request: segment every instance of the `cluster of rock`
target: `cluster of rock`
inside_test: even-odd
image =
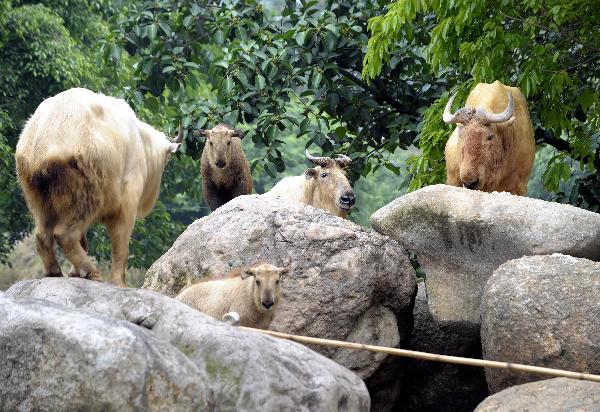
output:
[[[264,261],[291,269],[282,282],[282,301],[269,329],[281,332],[451,355],[506,361],[600,374],[600,215],[572,207],[501,193],[488,194],[439,184],[402,196],[372,215],[373,231],[301,203],[269,196],[240,196],[189,226],[169,250],[147,271],[143,290],[122,289],[78,279],[48,279],[19,282],[0,298],[0,352],[8,355],[0,359],[0,395],[10,410],[21,406],[42,410],[87,409],[150,410],[154,409],[291,410],[455,411],[566,410],[600,408],[600,383],[555,379],[509,371],[404,359],[371,352],[316,346],[308,347],[233,328],[206,316],[172,299],[182,288],[208,275],[223,275],[234,268]],[[418,283],[407,253],[414,253],[427,278]],[[57,391],[61,394],[49,404],[45,395]]]
[[[48,278],[20,282],[0,296],[0,376],[0,409],[53,411],[66,410],[113,410],[117,411],[266,410],[318,410],[369,411],[369,392],[360,378],[341,366],[301,345],[228,326],[161,294],[143,290],[118,288],[110,284],[77,279]]]
[[[277,197],[253,195],[237,197],[211,214],[191,224],[166,254],[156,261],[148,271],[144,287],[171,296],[176,295],[182,288],[204,276],[226,274],[230,269],[263,261],[279,266],[290,266],[290,271],[282,279],[281,300],[270,329],[287,333],[394,347],[405,346],[410,338],[412,322],[412,305],[416,282],[415,275],[405,250],[389,238],[305,204]],[[374,411],[391,407],[401,388],[399,363],[384,362],[387,356],[379,353],[313,346],[314,350],[334,360],[363,378],[370,390]]]
[[[426,297],[420,292],[415,305],[415,325],[411,348],[438,353],[529,364],[596,374],[600,372],[600,262],[600,215],[570,206],[501,193],[486,193],[436,184],[396,199],[372,215],[371,222],[375,230],[392,238],[417,256],[425,275]],[[444,404],[444,410],[472,410],[490,392],[495,393],[511,386],[547,378],[523,373],[498,369],[485,369],[485,378],[480,370],[463,366],[431,365],[425,362],[409,362],[409,372],[414,380],[405,389],[403,410],[435,409]],[[521,410],[508,403],[497,409],[489,408],[510,397],[497,394],[480,410]],[[552,391],[557,385],[541,385],[535,391]],[[600,407],[597,396],[595,406]]]

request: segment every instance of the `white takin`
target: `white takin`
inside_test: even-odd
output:
[[[139,120],[125,101],[80,88],[75,88],[63,92],[42,102],[27,123],[20,136],[15,152],[17,176],[34,219],[37,250],[43,261],[46,276],[63,276],[54,252],[55,240],[73,266],[69,275],[101,280],[99,270],[87,254],[86,231],[93,222],[101,222],[106,225],[112,242],[111,281],[124,287],[129,245],[135,219],[147,215],[152,209],[158,197],[162,174],[171,154],[177,150],[182,134],[172,141],[149,125]]]
[[[339,155],[335,158],[323,157],[314,157],[306,149],[305,154],[307,159],[318,166],[307,169],[303,175],[286,177],[277,183],[266,195],[270,196],[275,195],[284,197],[299,201],[327,211],[345,219],[355,203],[355,196],[344,169],[351,164],[351,159],[344,155]]]
[[[236,312],[240,318],[240,324],[244,326],[265,329],[269,327],[280,301],[281,290],[280,286],[281,276],[288,272],[288,268],[280,268],[267,263],[260,263],[248,268],[239,268],[229,273],[225,278],[204,280],[183,289],[176,298],[190,306],[219,320],[223,319],[224,315]]]

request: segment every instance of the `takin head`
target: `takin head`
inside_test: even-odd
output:
[[[458,155],[460,178],[463,187],[476,190],[487,190],[494,186],[495,171],[501,164],[506,150],[502,135],[498,131],[498,126],[502,125],[506,126],[512,124],[513,120],[514,106],[512,95],[509,91],[507,108],[501,113],[488,113],[481,108],[464,107],[452,114],[451,109],[456,93],[451,97],[446,106],[443,115],[444,122],[448,124],[458,124]]]
[[[243,280],[253,276],[252,300],[256,308],[259,312],[267,312],[275,309],[280,299],[280,277],[289,271],[288,267],[280,268],[270,264],[264,263],[242,270],[240,275]]]
[[[224,168],[231,163],[234,151],[236,150],[240,150],[240,141],[243,137],[243,132],[239,130],[230,128],[227,124],[220,124],[211,129],[201,129],[197,131],[197,134],[207,137],[204,151],[207,151],[207,159],[210,165],[220,169]]]
[[[305,171],[305,177],[313,184],[312,199],[312,205],[332,212],[336,214],[345,216],[353,207],[355,203],[355,196],[352,188],[348,180],[344,169],[353,161],[348,157],[344,155],[339,155],[335,158],[323,157],[315,157],[310,154],[307,149],[305,153],[307,159],[318,166],[314,168],[310,168]]]

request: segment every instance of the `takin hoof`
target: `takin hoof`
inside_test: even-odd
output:
[[[78,271],[72,271],[67,274],[68,277],[82,277],[80,272]]]
[[[63,277],[63,275],[61,271],[57,272],[48,272],[43,275],[46,277]]]
[[[125,283],[125,276],[121,277],[120,275],[114,276],[116,275],[111,275],[110,279],[110,283],[112,283],[116,285],[121,288],[126,288],[127,286]]]
[[[103,281],[103,280],[99,272],[89,272],[91,273],[87,273],[85,276],[81,276],[83,277],[90,280],[95,281],[99,281],[99,282]]]

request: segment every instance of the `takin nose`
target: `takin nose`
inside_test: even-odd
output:
[[[462,181],[464,187],[472,190],[476,190],[479,186],[480,183],[478,178],[474,180],[470,181]]]
[[[263,308],[267,310],[271,310],[273,307],[274,306],[274,302],[272,301],[263,301],[262,304]]]
[[[219,168],[224,168],[226,166],[226,162],[223,160],[217,160],[215,163],[215,165]]]
[[[340,197],[340,202],[344,205],[348,206],[349,207],[353,206],[355,203],[355,197],[354,193],[346,193]]]

